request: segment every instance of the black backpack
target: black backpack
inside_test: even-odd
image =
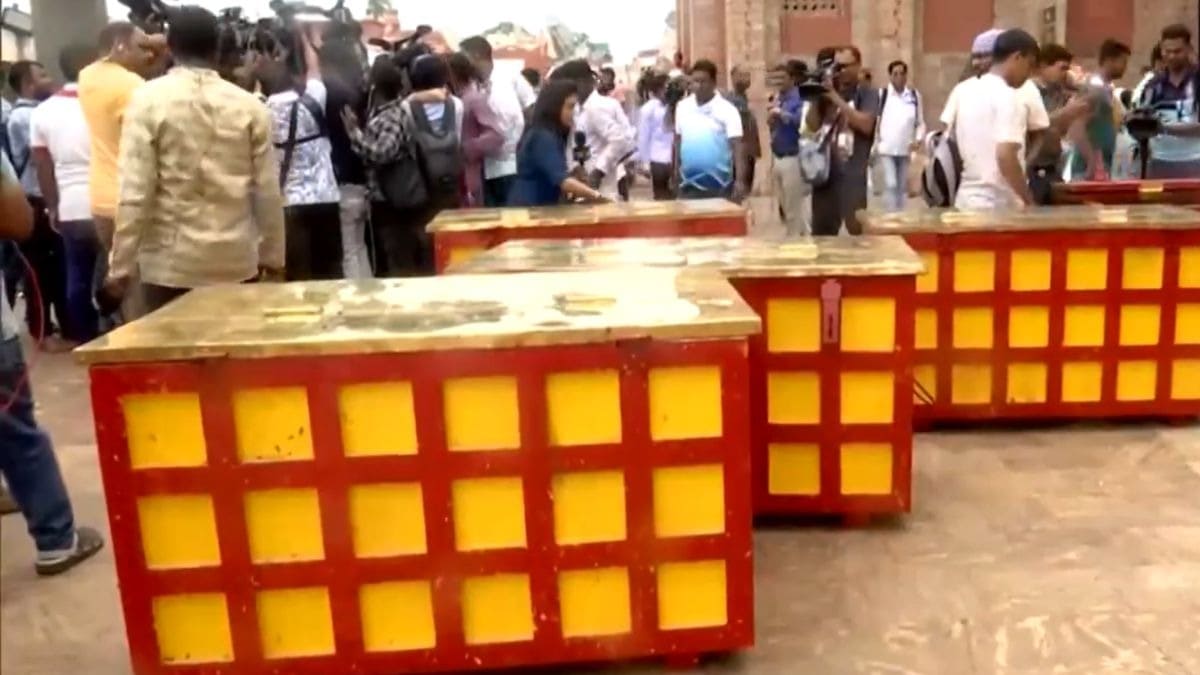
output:
[[[440,127],[435,129],[429,120],[423,103],[409,106],[410,115],[404,121],[408,136],[408,150],[396,161],[380,169],[378,175],[381,190],[389,203],[395,208],[404,209],[420,208],[432,204],[445,210],[460,207],[459,183],[463,168],[457,124],[457,112],[452,100],[448,99],[443,103],[444,109]]]

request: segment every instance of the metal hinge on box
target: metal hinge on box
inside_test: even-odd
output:
[[[840,340],[840,307],[842,295],[842,286],[837,280],[829,279],[822,284],[820,292],[821,298],[821,332],[823,344],[838,344]]]

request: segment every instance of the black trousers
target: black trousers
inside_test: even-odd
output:
[[[1052,204],[1053,185],[1062,182],[1062,173],[1054,166],[1046,166],[1044,167],[1030,167],[1028,171],[1029,177],[1029,185],[1035,204],[1040,205],[1048,205]]]
[[[431,240],[425,231],[425,227],[440,210],[436,207],[425,207],[414,209],[397,209],[383,202],[371,202],[371,214],[375,269],[377,277],[429,276],[434,274],[434,260]]]
[[[11,306],[15,301],[18,285],[23,282],[27,304],[26,309],[26,321],[29,332],[34,337],[49,336],[56,331],[54,318],[61,324],[67,320],[65,248],[62,238],[51,226],[43,198],[28,196],[28,200],[34,212],[33,230],[29,239],[19,244],[18,249],[32,268],[41,306],[34,305],[35,296],[25,263],[18,259],[7,261],[4,269],[7,300]]]
[[[286,245],[286,277],[288,281],[331,280],[342,278],[342,247],[339,202],[290,206],[285,209]]]
[[[674,199],[674,194],[670,186],[672,168],[670,164],[662,163],[650,163],[651,179],[654,199],[661,201]]]
[[[515,175],[511,175],[485,180],[484,185],[484,193],[485,205],[488,207],[503,207],[508,205],[509,195],[512,185],[515,180]]]

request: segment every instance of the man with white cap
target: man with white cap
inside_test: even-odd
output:
[[[965,94],[971,87],[979,82],[979,78],[990,70],[992,63],[992,54],[996,39],[1004,30],[994,28],[983,32],[974,39],[971,50],[971,57],[969,69],[962,80],[951,91],[940,119],[944,128],[950,127],[957,114],[958,104]]]

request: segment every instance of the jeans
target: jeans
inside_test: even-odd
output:
[[[94,339],[99,335],[99,315],[94,301],[98,258],[100,254],[100,244],[93,221],[89,220],[60,222],[59,229],[63,239],[66,271],[65,316],[61,319],[64,338],[84,343]]]
[[[797,155],[782,157],[775,157],[772,171],[774,188],[778,200],[781,219],[789,236],[808,235],[811,228],[811,187],[801,178],[799,159]]]
[[[20,338],[14,337],[0,341],[0,468],[12,496],[26,518],[28,530],[39,552],[68,551],[74,544],[75,529],[73,512],[49,437],[36,423],[31,390],[27,379]]]
[[[907,198],[908,171],[910,163],[910,156],[900,156],[880,155],[877,159],[881,167],[884,182],[883,191],[883,201],[885,209],[891,211],[904,210]]]
[[[348,279],[360,279],[373,277],[367,244],[366,227],[369,206],[366,187],[359,185],[341,185],[340,190],[340,215],[342,250],[342,261],[344,276]]]
[[[24,262],[18,259],[5,269],[5,283],[11,305],[14,301],[19,281],[25,279],[26,315],[28,329],[31,335],[37,338],[48,336],[55,332],[55,318],[61,324],[67,313],[65,296],[66,284],[63,238],[51,228],[44,202],[40,197],[27,197],[34,211],[34,226],[32,235],[25,241],[19,244],[19,248],[35,275],[36,289],[41,301],[40,307],[34,303],[33,283],[26,277],[28,273]]]
[[[371,202],[372,229],[374,240],[376,275],[381,278],[392,277],[429,276],[434,274],[432,242],[424,228],[438,212],[437,207],[429,206],[413,209],[397,209],[384,202]]]

